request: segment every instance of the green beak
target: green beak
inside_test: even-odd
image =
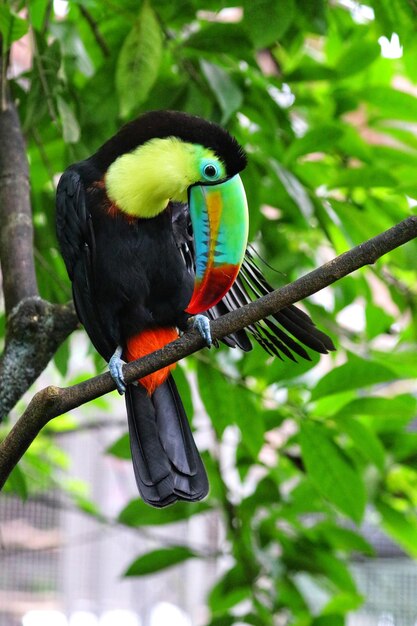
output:
[[[197,314],[207,310],[221,300],[231,287],[239,271],[246,250],[248,233],[248,210],[245,192],[240,176],[236,175],[223,182],[215,184],[193,185],[189,190],[189,204],[194,236],[196,259],[196,270],[194,291],[185,312],[192,314]]]

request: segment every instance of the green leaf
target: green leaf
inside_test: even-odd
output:
[[[376,40],[364,40],[360,39],[348,43],[343,50],[339,58],[335,68],[339,75],[344,78],[352,75],[365,69],[378,58],[380,57],[380,46]]]
[[[331,502],[341,511],[350,517],[357,523],[361,521],[365,509],[366,495],[363,481],[357,470],[351,466],[329,435],[324,426],[303,420],[299,434],[303,460],[309,477],[319,493]]]
[[[346,434],[350,437],[357,450],[359,450],[365,458],[369,460],[382,472],[383,472],[385,465],[385,449],[380,441],[370,428],[363,424],[357,419],[351,417],[346,419],[341,420],[336,424],[340,427],[341,433]]]
[[[256,460],[264,441],[265,426],[262,413],[259,406],[255,402],[253,394],[248,390],[242,387],[238,387],[233,390],[234,401],[236,409],[235,410],[236,422],[241,432],[242,442],[252,457],[252,460]]]
[[[145,1],[138,17],[123,44],[118,57],[115,78],[121,117],[127,117],[143,102],[144,102],[157,79],[162,56],[162,35],[158,21],[149,3]]]
[[[192,399],[192,395],[190,385],[187,379],[185,367],[179,363],[178,363],[173,372],[173,377],[185,409],[186,414],[189,420],[191,420],[194,414],[194,408]]]
[[[393,443],[392,450],[393,455],[395,459],[399,462],[401,461],[414,463],[417,456],[417,433],[413,433],[406,431],[401,433],[395,433],[395,439]]]
[[[409,423],[414,418],[417,411],[417,399],[413,396],[409,394],[402,394],[393,398],[387,397],[363,397],[350,401],[337,411],[334,417],[339,420],[355,415],[372,417],[372,426],[377,432],[394,431],[399,430]]]
[[[354,168],[341,170],[335,174],[332,180],[329,180],[329,189],[345,187],[350,188],[359,187],[368,188],[377,187],[388,188],[398,186],[398,180],[392,174],[392,173],[377,167],[368,166]]]
[[[278,598],[277,598],[279,605],[285,608],[289,606],[297,612],[308,613],[308,606],[306,600],[294,581],[290,577],[286,576],[279,581],[277,592]]]
[[[19,496],[22,500],[26,500],[28,496],[28,488],[26,479],[25,475],[22,471],[18,465],[16,465],[11,472],[6,482],[6,487]]]
[[[38,127],[41,121],[51,114],[47,108],[51,108],[55,111],[55,100],[48,105],[46,93],[54,95],[56,91],[59,80],[58,75],[61,63],[61,50],[59,40],[54,40],[48,47],[45,41],[41,41],[39,35],[36,38],[38,50],[41,55],[42,62],[40,66],[35,62],[34,65],[30,90],[26,102],[26,109],[23,126],[26,132]],[[56,147],[59,158],[62,158],[63,147],[60,142]]]
[[[223,613],[230,609],[249,597],[250,597],[251,593],[251,588],[248,586],[244,586],[242,587],[237,587],[228,591],[227,593],[214,597],[214,594],[211,594],[210,599],[210,605],[214,613]]]
[[[389,119],[408,121],[414,122],[417,117],[417,98],[411,94],[389,87],[368,85],[361,94],[361,98],[365,101],[377,108],[382,116]]]
[[[244,14],[244,18],[243,23],[256,47],[259,48],[267,47],[281,38],[288,29],[292,22],[296,13],[296,9],[294,0],[287,0],[284,2],[278,2],[275,0],[243,0]]]
[[[380,383],[395,380],[398,378],[391,369],[374,361],[369,361],[350,354],[347,362],[331,371],[323,377],[312,391],[311,399],[315,400],[324,396],[349,391],[347,390],[359,389]]]
[[[271,161],[270,164],[272,169],[283,185],[286,191],[299,208],[302,215],[306,221],[310,220],[314,212],[314,206],[308,194],[306,189],[297,177],[294,176],[289,170],[285,168],[279,163],[275,161]]]
[[[192,550],[185,546],[177,546],[172,548],[160,549],[149,552],[133,561],[124,573],[125,577],[134,576],[146,576],[178,564],[184,561],[197,556]]]
[[[148,506],[142,501],[136,498],[128,503],[128,504],[120,513],[118,517],[119,522],[128,526],[134,527],[169,524],[185,520],[202,512],[209,510],[209,505],[204,502],[197,503],[179,502],[174,506],[162,509],[153,508]]]
[[[248,580],[243,567],[241,564],[237,564],[224,575],[216,584],[212,589],[209,596],[208,603],[210,608],[214,614],[220,614],[225,612],[251,595],[251,590],[248,584]]]
[[[374,548],[358,533],[350,529],[334,525],[332,522],[323,522],[314,528],[314,529],[324,541],[329,542],[337,551],[341,550],[347,552],[360,552],[368,556],[374,556],[375,552]]]
[[[413,558],[417,558],[417,517],[414,511],[400,511],[390,506],[384,502],[381,501],[375,505],[382,518],[382,526],[387,533]]]
[[[312,3],[311,0],[297,0],[297,5],[298,13],[297,18],[302,18],[304,27],[307,27],[308,32],[313,32],[321,35],[325,35],[327,31],[327,17],[326,13],[327,7],[326,0],[316,0]]]
[[[69,340],[67,339],[61,344],[57,350],[54,355],[54,363],[61,375],[64,377],[67,375],[69,362],[70,354]]]
[[[197,361],[197,370],[198,384],[200,396],[213,424],[218,436],[221,436],[226,427],[231,424],[235,423],[235,405],[231,391],[231,387],[224,376],[214,367],[201,361]]]
[[[281,540],[283,544],[283,552],[282,559],[284,563],[288,565],[290,571],[297,572],[307,571],[311,573],[324,575],[332,584],[344,591],[355,593],[356,587],[354,580],[347,566],[346,562],[330,550],[327,546],[323,547],[314,543],[302,536],[297,541],[289,543],[287,539],[281,536]]]
[[[394,321],[394,317],[388,314],[381,308],[371,302],[366,305],[366,330],[368,338],[372,339],[383,333],[388,333]]]
[[[407,379],[412,378],[417,378],[417,362],[416,355],[414,350],[399,350],[397,351],[391,351],[387,357],[387,353],[374,351],[372,355],[376,362],[377,362],[382,364],[389,360],[389,368],[395,373],[397,377]]]
[[[364,597],[356,593],[342,592],[333,597],[325,606],[321,612],[325,615],[336,613],[344,614],[350,611],[358,610],[364,601]]]
[[[319,616],[313,619],[310,623],[311,626],[345,626],[345,620],[343,616],[339,614],[333,614],[327,614]]]
[[[203,73],[222,111],[222,116],[221,123],[224,124],[229,120],[231,116],[240,106],[243,100],[243,94],[239,88],[227,72],[219,66],[209,62],[202,60],[200,64]]]
[[[214,367],[199,360],[197,371],[200,396],[217,432],[220,437],[228,425],[237,424],[240,430],[243,444],[252,457],[256,459],[264,441],[264,421],[262,411],[255,401],[255,396],[247,389],[231,381],[228,382],[224,375]]]
[[[338,79],[335,70],[320,63],[309,57],[304,57],[299,65],[292,71],[285,76],[285,80],[289,82],[320,81],[332,81]]]
[[[300,358],[297,363],[276,359],[266,368],[263,365],[263,372],[257,372],[257,376],[262,380],[264,376],[267,383],[271,384],[278,384],[283,387],[288,387],[288,382],[300,377],[307,372],[312,369],[318,364],[320,357],[318,353],[311,351],[308,353],[312,360],[310,361]],[[296,384],[296,382],[291,382],[291,384]]]
[[[310,130],[300,138],[295,139],[287,151],[285,157],[287,163],[303,155],[320,152],[333,151],[337,143],[344,135],[344,131],[342,127],[334,124],[329,124],[325,125],[320,125]]]
[[[314,562],[314,568],[325,575],[334,584],[343,591],[352,593],[356,593],[356,586],[353,578],[345,562],[339,558],[339,557],[327,550],[327,551],[320,549],[313,549],[311,556]]]
[[[125,433],[111,445],[106,449],[106,453],[121,459],[127,460],[131,460],[131,455],[129,435]]]
[[[417,471],[414,469],[405,465],[392,465],[387,473],[386,480],[386,484],[390,492],[397,495],[400,494],[408,499],[411,504],[415,506],[417,505]]]
[[[31,26],[38,31],[42,31],[47,14],[48,8],[48,0],[31,0],[27,7],[29,12]]]
[[[243,59],[251,50],[251,45],[245,32],[239,24],[209,23],[199,30],[193,33],[185,41],[183,45],[189,48],[212,54],[230,53],[233,48],[234,55],[239,54]]]
[[[411,37],[415,28],[414,15],[414,5],[405,0],[378,0],[372,3],[375,12],[375,16],[379,24],[382,31],[387,34],[392,33],[398,33],[401,39],[405,38],[406,40]]]
[[[63,130],[63,138],[66,143],[75,143],[79,141],[80,135],[80,128],[77,120],[71,108],[67,103],[62,97],[58,96],[57,99],[57,104],[58,110],[62,124]]]
[[[292,490],[291,499],[288,503],[283,506],[282,511],[282,515],[285,517],[293,518],[294,516],[303,515],[307,513],[323,513],[323,500],[321,496],[315,488],[311,480],[305,478]],[[276,476],[274,480],[278,480]]]
[[[54,433],[59,433],[69,431],[73,431],[79,428],[80,425],[78,420],[74,418],[72,414],[64,414],[59,416],[59,420],[50,420],[42,432],[47,433],[51,432]]]
[[[102,521],[102,513],[99,507],[96,503],[92,501],[90,497],[82,492],[82,489],[79,489],[74,483],[70,484],[66,483],[66,488],[68,492],[71,496],[73,500],[76,507],[81,511],[89,515],[96,517]]]
[[[15,13],[5,4],[0,4],[0,32],[7,46],[10,46],[13,42],[18,40],[24,36],[28,32],[29,26],[28,21],[20,17]]]

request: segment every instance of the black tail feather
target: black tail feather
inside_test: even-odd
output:
[[[129,385],[126,392],[126,401],[132,458],[136,481],[142,498],[149,504],[156,507],[164,507],[178,500],[195,501],[200,500],[208,494],[208,481],[203,464],[195,444],[181,400],[171,375],[164,384],[158,387],[151,397],[141,385]]]

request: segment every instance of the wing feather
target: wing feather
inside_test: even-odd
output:
[[[93,223],[91,215],[87,207],[84,184],[79,172],[74,168],[69,168],[62,176],[59,182],[57,190],[56,215],[56,231],[63,258],[72,284],[74,302],[79,319],[84,326],[93,344],[97,350],[105,359],[109,360],[117,345],[103,322],[95,300],[94,287],[95,240]]]

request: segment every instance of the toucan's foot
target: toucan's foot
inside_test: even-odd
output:
[[[126,390],[126,385],[124,379],[122,368],[123,368],[124,362],[121,358],[123,351],[122,346],[118,346],[115,351],[108,364],[110,373],[116,385],[118,391],[120,395],[124,394]]]
[[[213,342],[212,339],[210,327],[210,322],[206,315],[198,314],[188,320],[192,323],[192,327],[198,331],[206,343],[209,348],[210,348]]]

